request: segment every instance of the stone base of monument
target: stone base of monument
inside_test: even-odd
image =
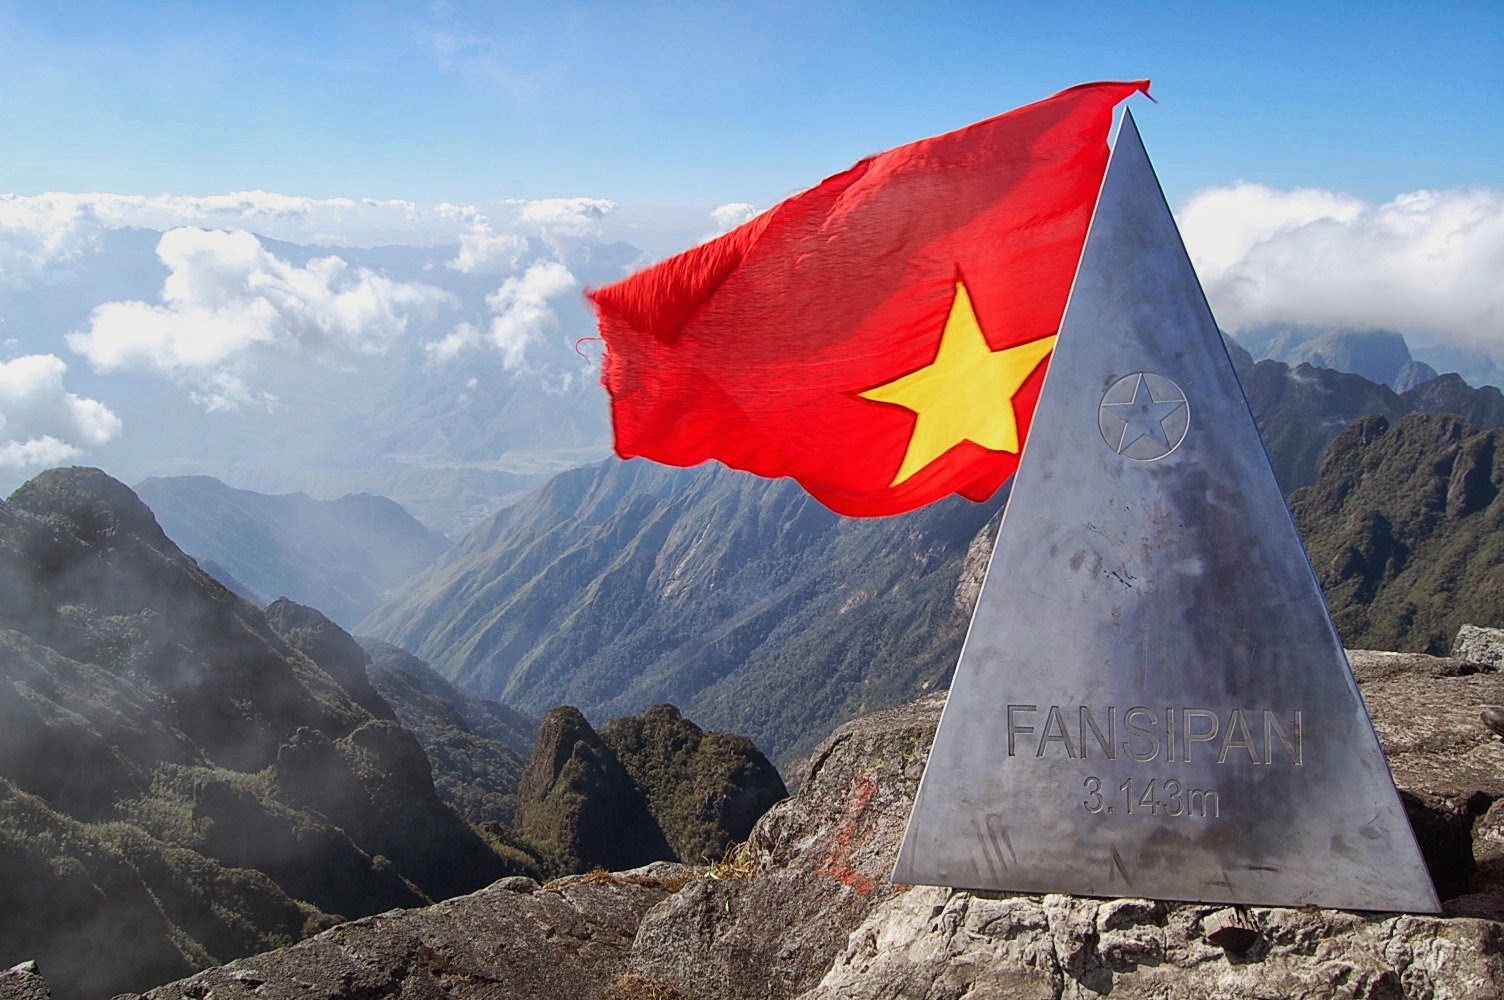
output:
[[[1440,917],[1335,910],[960,891],[941,887],[893,885],[888,877],[945,696],[939,695],[845,725],[814,754],[799,792],[760,821],[751,845],[760,873],[745,881],[693,884],[648,913],[633,945],[633,973],[696,998],[804,997],[810,1000],[985,996],[1141,998],[1504,996],[1504,742],[1481,725],[1480,706],[1504,702],[1504,672],[1473,661],[1350,650],[1349,655],[1444,906]]]

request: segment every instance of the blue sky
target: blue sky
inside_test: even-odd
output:
[[[790,3],[91,3],[0,0],[0,477],[117,447],[147,450],[160,429],[135,392],[175,391],[219,426],[274,418],[287,380],[356,361],[422,356],[421,376],[447,380],[465,366],[539,383],[549,393],[591,374],[572,346],[594,328],[580,289],[709,237],[877,151],[969,124],[1089,80],[1152,78],[1158,105],[1134,97],[1135,114],[1218,322],[1233,334],[1289,325],[1402,331],[1421,357],[1480,382],[1504,383],[1504,4],[1471,3],[1078,4],[1069,2],[888,4]]]
[[[1498,3],[1042,4],[1036,3],[811,4],[0,3],[0,192],[86,191],[204,194],[256,188],[311,197],[345,196],[458,202],[589,195],[626,203],[769,204],[877,150],[950,129],[1092,79],[1151,77],[1159,106],[1138,100],[1137,116],[1172,203],[1198,189],[1244,179],[1279,188],[1309,186],[1381,201],[1412,189],[1504,185],[1504,11]]]

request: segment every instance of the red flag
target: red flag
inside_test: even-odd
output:
[[[991,496],[1015,471],[1107,161],[1113,107],[1149,82],[1084,84],[1013,112],[873,156],[773,208],[727,234],[586,295],[594,302],[606,346],[603,381],[611,396],[617,453],[684,467],[712,459],[759,475],[792,477],[826,506],[844,515],[871,516],[904,512],[955,492],[979,502]]]

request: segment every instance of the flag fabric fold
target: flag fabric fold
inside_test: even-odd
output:
[[[613,284],[588,291],[606,346],[602,379],[610,395],[617,454],[687,467],[712,459],[765,477],[792,477],[831,510],[856,517],[902,513],[955,492],[977,501],[991,496],[1016,469],[1106,164],[1113,108],[1149,82],[1091,83],[971,126],[874,155],[719,237]]]

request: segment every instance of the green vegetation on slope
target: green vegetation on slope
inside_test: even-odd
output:
[[[58,1000],[112,995],[287,941],[331,922],[470,891],[518,868],[437,798],[422,750],[368,684],[359,647],[319,613],[286,602],[264,613],[220,586],[172,543],[133,492],[94,469],[65,469],[41,474],[0,504],[0,872],[7,903],[0,907],[0,968],[32,957],[42,962]]]
[[[1446,653],[1462,623],[1504,627],[1504,459],[1504,430],[1478,431],[1458,416],[1411,415],[1393,424],[1378,415],[1358,420],[1331,445],[1314,485],[1292,495],[1291,505],[1344,643],[1353,647]]]
[[[733,844],[746,840],[756,820],[788,792],[776,771],[747,737],[722,733],[706,733],[671,705],[656,705],[636,715],[619,718],[600,730],[601,740],[611,747],[643,796],[678,859],[690,863],[711,863],[722,858]]]
[[[955,498],[896,519],[837,518],[788,481],[770,482],[716,466],[693,472],[615,461],[557,476],[546,488],[477,529],[398,599],[362,624],[362,629],[412,650],[467,688],[535,712],[562,703],[579,705],[589,717],[609,719],[667,701],[713,729],[744,733],[784,764],[809,751],[837,721],[947,682],[969,615],[969,600],[957,601],[957,580],[973,539],[998,513],[1001,497],[983,506]]]
[[[538,730],[537,720],[495,701],[467,694],[451,685],[419,659],[390,644],[368,639],[362,643],[370,659],[368,671],[378,693],[392,706],[402,724],[414,733],[433,767],[435,788],[440,796],[471,823],[513,823],[517,789]]]
[[[704,731],[671,706],[657,705],[637,715],[617,719],[598,734],[578,710],[567,706],[554,709],[543,719],[537,744],[518,791],[517,829],[523,839],[546,846],[561,871],[585,871],[595,867],[618,870],[665,859],[704,864],[721,859],[732,844],[746,839],[757,819],[788,792],[770,762],[744,737]]]

